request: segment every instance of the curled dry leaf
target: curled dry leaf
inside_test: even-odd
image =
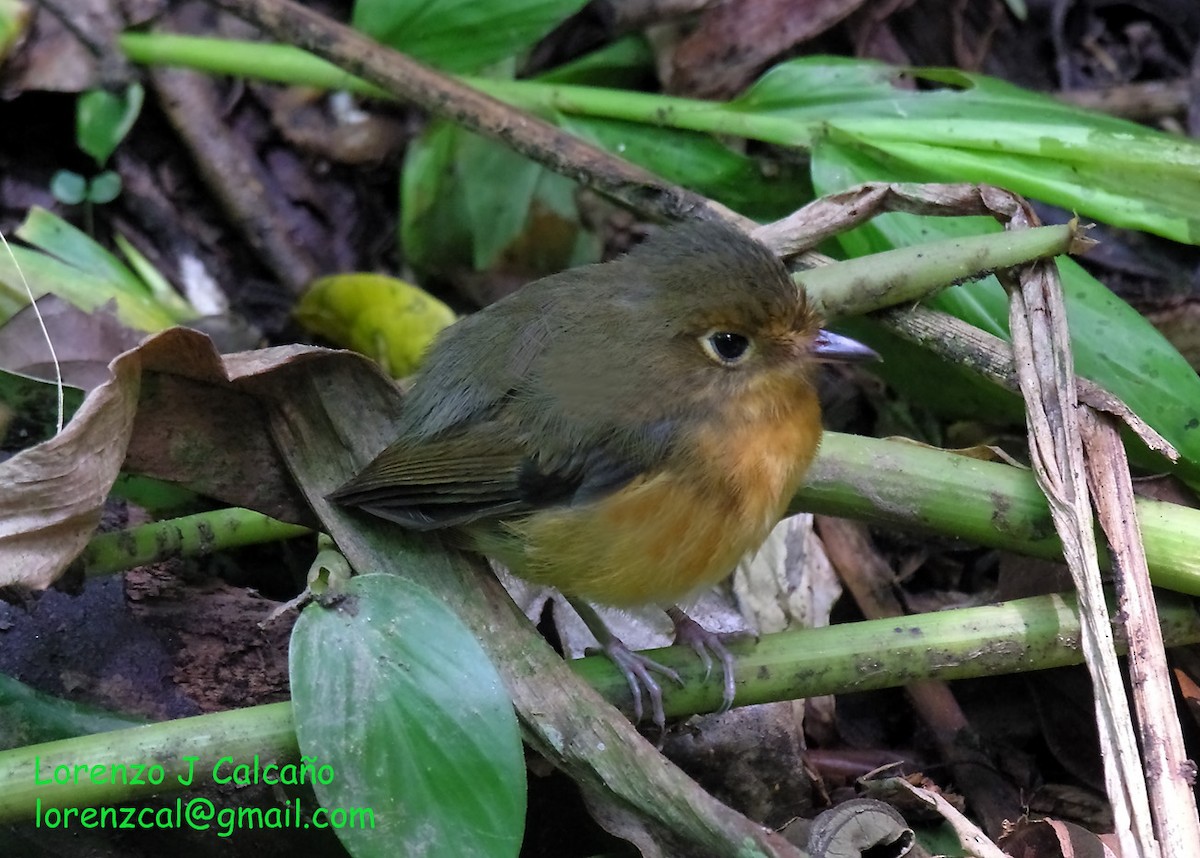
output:
[[[124,458],[137,407],[142,369],[137,352],[132,350],[112,362],[112,379],[96,388],[67,427],[54,438],[20,453],[0,464],[0,586],[16,591],[42,589],[53,583],[85,545],[100,521],[101,508]]]
[[[169,479],[229,504],[249,507],[285,520],[306,524],[315,521],[274,446],[266,426],[262,401],[293,366],[312,358],[370,363],[356,355],[304,347],[287,347],[220,356],[207,336],[179,327],[159,334],[115,358],[109,366],[110,379],[94,388],[63,432],[0,463],[0,586],[18,591],[43,589],[56,581],[93,535],[109,490],[121,470]]]

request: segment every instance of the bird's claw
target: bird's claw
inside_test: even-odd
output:
[[[732,708],[736,692],[735,683],[735,667],[734,656],[725,646],[722,636],[707,629],[692,619],[678,607],[671,607],[667,611],[675,628],[675,644],[688,644],[698,656],[704,666],[706,680],[711,676],[714,656],[721,662],[723,677],[723,688],[722,703],[716,713],[723,713]]]
[[[657,673],[681,685],[683,681],[675,670],[629,648],[618,638],[611,636],[602,645],[602,651],[618,668],[628,683],[632,695],[634,723],[640,723],[644,714],[643,703],[643,692],[650,701],[653,721],[660,731],[665,730],[665,716],[661,687],[652,674]]]

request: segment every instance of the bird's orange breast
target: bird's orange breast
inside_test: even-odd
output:
[[[642,475],[617,492],[591,504],[540,512],[474,536],[479,550],[495,556],[524,578],[556,587],[566,594],[613,606],[676,602],[728,575],[744,554],[758,547],[780,517],[814,455],[821,435],[819,408],[811,387],[790,379],[785,390],[770,385],[730,403],[687,436],[660,470]]]

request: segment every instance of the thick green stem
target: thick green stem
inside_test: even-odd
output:
[[[211,787],[232,773],[233,766],[293,759],[298,755],[290,702],[248,708],[52,742],[0,752],[0,823],[33,817],[38,808],[75,808],[113,803],[188,788]]]
[[[803,510],[910,528],[917,527],[991,546],[1053,560],[1061,560],[1061,546],[1050,518],[1047,502],[1030,472],[1009,465],[979,460],[908,442],[826,433],[818,456],[792,506],[793,511]],[[1139,499],[1136,507],[1152,578],[1155,585],[1191,595],[1200,595],[1200,511],[1168,503]]]
[[[828,432],[804,485],[793,501],[792,511],[809,511],[908,528],[917,527],[989,546],[1052,560],[1061,559],[1061,546],[1051,522],[1046,501],[1029,471],[998,462],[989,462],[906,441],[887,440]],[[209,516],[189,517],[97,536],[85,551],[81,561],[89,574],[101,574],[169,556],[186,556],[309,533],[308,529],[275,521],[257,513],[237,509]],[[1186,594],[1200,595],[1200,511],[1169,503],[1138,499],[1137,511],[1154,584]]]
[[[898,248],[799,272],[793,275],[827,316],[854,316],[886,307],[913,303],[953,283],[976,278],[998,269],[1070,252],[1077,231],[1066,224],[934,240],[917,245]]]
[[[803,698],[816,695],[892,687],[927,679],[947,680],[1051,668],[1080,662],[1078,613],[1073,597],[1052,595],[897,619],[885,619],[767,635],[758,641],[730,645],[737,658],[737,705]],[[122,802],[151,794],[182,790],[193,764],[196,785],[212,785],[214,769],[223,778],[238,764],[296,759],[297,751],[290,703],[278,703],[41,744],[0,752],[0,823],[30,818],[40,798],[44,807],[75,807]],[[721,678],[704,679],[702,666],[687,648],[672,647],[648,653],[654,658],[680,671],[685,687],[664,686],[664,707],[671,717],[714,710],[721,704]],[[93,783],[90,774],[67,786],[53,783],[57,767],[128,766],[133,763],[162,766],[162,784]],[[1200,619],[1191,600],[1167,594],[1159,597],[1160,618],[1168,647],[1200,642]],[[574,661],[571,666],[609,700],[629,710],[629,685],[608,658],[598,655]]]
[[[312,533],[309,528],[281,522],[253,510],[237,508],[229,508],[138,526],[123,531],[100,534],[93,538],[76,562],[87,576],[104,575],[173,557],[202,555],[222,550],[288,539]]]
[[[902,686],[922,680],[949,680],[1039,670],[1081,663],[1078,608],[1074,596],[1050,595],[985,606],[784,632],[763,636],[759,641],[729,644],[736,659],[737,690],[735,706]],[[664,710],[669,717],[715,711],[722,703],[722,677],[705,677],[703,668],[693,653],[681,646],[645,651],[648,656],[680,672],[685,685],[663,684]],[[1160,619],[1168,647],[1200,639],[1200,618],[1191,599],[1167,594],[1159,598]],[[599,656],[572,661],[572,667],[607,699],[631,712],[627,681],[610,660]]]

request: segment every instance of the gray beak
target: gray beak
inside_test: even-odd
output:
[[[880,360],[880,356],[872,349],[850,338],[825,330],[820,330],[813,342],[811,348],[811,355],[820,362],[862,362]]]

